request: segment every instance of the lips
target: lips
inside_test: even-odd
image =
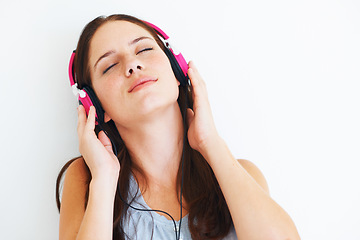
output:
[[[157,80],[156,78],[148,77],[145,77],[135,80],[129,88],[128,91],[129,93],[133,91],[136,87],[140,86],[148,82],[156,82]]]

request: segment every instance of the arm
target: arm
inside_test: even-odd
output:
[[[188,137],[191,146],[202,154],[212,168],[218,181],[223,193],[231,214],[237,235],[238,239],[300,239],[295,226],[293,222],[286,212],[269,196],[266,182],[261,173],[254,165],[247,161],[242,160],[241,164],[233,157],[226,144],[219,136],[216,130],[213,120],[207,95],[206,86],[192,62],[190,62],[188,72],[193,88],[193,100],[194,98],[193,111],[188,108],[188,120],[189,124]]]
[[[64,183],[60,213],[59,240],[80,240],[84,239],[89,240],[108,240],[112,239],[113,225],[113,207],[119,169],[120,167],[117,158],[113,155],[110,141],[102,131],[99,135],[99,140],[94,133],[95,115],[94,108],[91,109],[87,121],[83,107],[79,107],[79,117],[78,130],[80,151],[84,157],[79,159],[72,163],[67,171]],[[88,187],[89,189],[88,203],[85,210],[85,195]],[[86,169],[86,164],[89,168],[91,173],[91,180],[88,186],[87,181],[90,177]]]
[[[89,189],[89,197],[88,202],[85,213],[80,226],[78,234],[76,239],[79,240],[85,239],[88,240],[112,239],[113,229],[113,212],[115,192],[116,190],[117,176],[107,177],[90,181]]]
[[[77,233],[81,224],[85,210],[85,197],[88,185],[86,180],[90,177],[87,173],[86,167],[84,162],[82,158],[79,158],[72,163],[67,170],[66,173],[63,185],[61,203],[60,213],[59,232],[59,240],[72,239],[76,239]]]
[[[214,142],[214,146],[211,150],[203,151],[204,156],[207,160],[214,171],[228,205],[234,224],[237,235],[239,239],[300,239],[295,226],[288,214],[271,198],[268,193],[267,185],[259,170],[254,166],[249,165],[249,161],[241,164],[233,157],[223,140],[219,140],[219,142]],[[247,169],[251,170],[248,173]]]
[[[269,194],[269,188],[266,180],[264,176],[260,170],[259,170],[255,164],[250,161],[243,159],[239,159],[237,160],[241,165],[248,173],[259,185],[265,192]]]

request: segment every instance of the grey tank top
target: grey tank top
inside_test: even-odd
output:
[[[124,231],[126,235],[126,240],[146,240],[150,239],[157,240],[176,240],[175,233],[176,229],[172,220],[168,220],[166,217],[161,215],[156,212],[148,212],[140,211],[129,208],[127,213],[127,217],[124,223]],[[131,175],[129,185],[129,201],[135,196],[134,200],[131,204],[132,207],[143,209],[151,209],[144,200],[142,195],[134,178]],[[182,218],[181,227],[180,240],[192,240],[188,225],[188,215]],[[223,240],[237,240],[236,233],[233,226],[232,226],[229,233]],[[180,221],[175,221],[176,225],[178,229]]]

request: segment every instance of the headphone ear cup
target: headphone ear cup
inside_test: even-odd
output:
[[[81,98],[79,95],[79,104],[83,105],[86,111],[87,117],[89,113],[89,111],[91,106],[94,106],[96,110],[96,125],[99,124],[103,124],[104,122],[104,111],[101,105],[101,104],[92,88],[85,86],[82,90],[86,93],[85,97]]]
[[[165,48],[165,53],[170,61],[171,66],[176,78],[177,78],[182,86],[187,86],[188,84],[188,79],[187,72],[188,66],[186,62],[186,61],[181,54],[175,56],[171,50],[167,48]]]
[[[188,86],[189,84],[189,78],[187,74],[189,68],[187,63],[185,59],[182,55],[181,53],[176,54],[173,50],[170,45],[167,41],[169,37],[166,33],[156,26],[154,24],[144,21],[144,23],[151,27],[156,32],[160,39],[163,43],[165,47],[165,53],[170,61],[172,69],[175,75],[175,76],[182,86]]]

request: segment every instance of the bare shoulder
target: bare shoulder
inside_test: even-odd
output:
[[[84,181],[88,181],[89,177],[90,176],[85,162],[83,158],[81,157],[78,158],[72,162],[66,172],[65,182],[67,178],[70,181],[80,181],[80,182]]]
[[[242,159],[238,159],[238,161],[242,166],[257,183],[268,193],[269,193],[269,190],[267,182],[264,176],[260,170],[255,164],[248,160]]]
[[[72,162],[66,171],[63,186],[62,192],[60,214],[59,235],[59,239],[75,239],[78,230],[82,221],[85,211],[85,200],[86,194],[88,187],[88,182],[90,176],[83,158],[80,157]]]
[[[69,203],[74,204],[74,201],[80,201],[84,202],[84,198],[88,187],[88,183],[90,175],[87,169],[86,164],[82,157],[80,157],[72,162],[68,168],[65,173],[65,178],[63,186],[63,191],[62,195],[61,208],[65,205]]]

